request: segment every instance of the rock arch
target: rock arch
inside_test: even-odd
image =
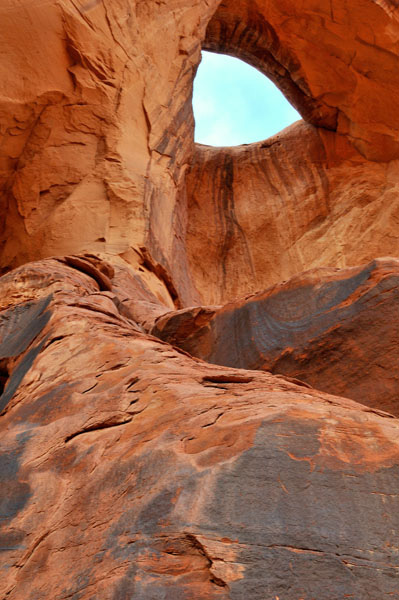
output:
[[[397,316],[399,264],[391,258],[341,273],[340,266],[398,252],[399,182],[397,155],[398,28],[396,2],[367,0],[345,1],[286,0],[221,2],[217,0],[2,0],[0,7],[0,126],[0,169],[3,215],[1,267],[8,272],[0,279],[0,330],[4,391],[0,399],[2,560],[1,596],[9,600],[89,598],[276,599],[391,598],[398,590],[399,466],[398,417],[380,410],[378,392],[368,407],[271,373],[208,364],[149,334],[172,332],[171,343],[188,337],[192,325],[201,330],[215,315],[214,332],[223,329],[222,356],[239,320],[238,353],[249,338],[241,314],[252,316],[260,337],[279,328],[286,343],[275,357],[294,375],[310,355],[316,382],[326,363],[313,336],[315,317],[328,353],[336,342],[338,365],[344,354],[365,364],[392,393],[399,364],[397,337],[389,321]],[[271,140],[227,151],[193,146],[190,90],[202,45],[223,45],[266,68],[295,96],[305,121]],[[220,302],[279,281],[309,266],[322,266],[260,296],[242,300],[239,314],[234,307],[188,307],[199,300]],[[274,324],[265,331],[257,307],[271,306]],[[304,317],[311,346],[303,350]],[[396,391],[382,408],[398,404]],[[286,325],[288,308],[298,329]],[[209,336],[200,348],[207,359]],[[254,355],[255,338],[245,350]],[[380,359],[389,352],[389,368]],[[346,374],[353,383],[352,369],[346,365]]]
[[[397,65],[398,61],[395,37],[389,35],[393,8],[387,8],[389,4],[365,0],[355,5],[300,2],[294,5],[291,1],[263,3],[247,1],[236,3],[232,0],[223,0],[208,25],[203,47],[232,54],[245,60],[269,76],[283,91],[308,123],[343,134],[348,137],[365,157],[384,161],[398,157],[398,137],[399,121],[392,99],[381,105],[380,98],[380,85],[385,86],[388,78],[391,89],[398,85]]]
[[[288,47],[282,45],[277,32],[273,27],[266,14],[262,13],[255,3],[235,3],[224,0],[208,24],[203,49],[229,54],[243,60],[259,70],[270,78],[281,90],[308,122],[336,131],[338,109],[318,102],[313,98],[305,80],[302,75],[298,58]]]
[[[393,89],[399,89],[398,60],[395,38],[388,33],[394,27],[391,14],[371,0],[349,5],[306,2],[233,2],[223,0],[208,23],[202,47],[240,57],[256,67],[275,82],[303,116],[303,122],[265,142],[234,149],[215,150],[197,146],[186,182],[186,194],[189,214],[187,240],[188,258],[193,281],[204,301],[212,303],[223,302],[290,277],[305,269],[322,266],[344,267],[370,261],[376,256],[396,255],[396,234],[388,241],[386,220],[371,218],[371,214],[384,213],[388,204],[393,215],[397,214],[395,166],[398,155],[398,136],[399,124]],[[199,260],[200,247],[199,239],[206,239],[208,251],[203,260]],[[386,103],[381,101],[382,89],[390,89]],[[226,163],[231,166],[226,180]]]

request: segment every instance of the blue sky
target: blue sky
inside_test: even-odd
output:
[[[217,146],[235,145],[263,140],[280,131],[301,117],[272,82],[257,70],[240,60],[225,55],[203,52],[202,59],[194,84],[193,108],[196,122],[195,139],[199,143]]]

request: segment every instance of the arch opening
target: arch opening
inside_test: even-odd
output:
[[[233,146],[261,141],[274,135],[301,118],[299,114],[272,81],[256,69],[239,59],[226,55],[203,51],[202,58],[194,83],[193,106],[195,121],[195,139],[197,143],[213,146]]]

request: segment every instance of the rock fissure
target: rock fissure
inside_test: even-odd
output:
[[[202,428],[206,428],[214,425],[224,414],[224,412],[222,412],[218,414],[213,421],[204,425],[202,425]]]
[[[90,258],[85,256],[81,257],[75,256],[66,256],[62,258],[57,258],[57,260],[90,276],[96,281],[99,287],[100,291],[112,291],[112,284],[110,278],[98,268],[93,263]],[[106,267],[109,273],[113,273],[112,267],[107,265]],[[97,264],[100,263],[96,257]]]
[[[190,533],[186,533],[186,538],[193,546],[195,548],[207,559],[208,563],[208,567],[210,575],[210,581],[214,584],[219,587],[224,587],[228,588],[227,583],[220,578],[215,575],[212,571],[213,564],[215,559],[211,558],[206,549],[203,545],[194,534]]]
[[[111,419],[101,423],[86,427],[81,430],[69,435],[65,438],[64,442],[67,443],[79,436],[89,433],[106,430],[108,429],[117,427],[131,423],[133,419],[133,416],[123,420]],[[132,414],[137,414],[136,412]]]

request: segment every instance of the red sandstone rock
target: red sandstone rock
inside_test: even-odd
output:
[[[189,200],[187,244],[190,268],[203,304],[222,304],[290,278],[307,269],[328,266],[341,268],[362,264],[380,256],[396,256],[398,247],[397,220],[399,215],[398,192],[398,162],[380,163],[366,161],[351,149],[344,137],[299,122],[266,142],[224,149],[201,146],[197,148],[187,180],[187,196]]]
[[[399,322],[399,260],[391,258],[375,260],[363,267],[339,270],[326,268],[309,271],[263,292],[221,307],[196,307],[168,313],[158,318],[152,333],[195,356],[212,363],[237,368],[265,370],[297,379],[326,392],[351,398],[363,404],[399,415],[399,382],[396,376],[399,366]]]
[[[135,323],[119,314],[107,291],[100,291],[97,279],[74,267],[50,260],[20,268],[0,280],[2,355],[8,364],[8,379],[1,400],[2,494],[1,514],[3,523],[1,596],[11,600],[72,597],[89,598],[263,598],[276,596],[290,600],[309,596],[324,600],[342,599],[342,593],[355,598],[388,598],[397,592],[398,559],[395,544],[399,510],[396,493],[399,452],[397,419],[347,400],[302,387],[266,373],[231,369],[194,361],[163,342],[142,334]]]
[[[148,334],[162,323],[173,341],[224,313],[216,307],[187,309],[196,304],[219,304],[262,289],[314,267],[345,267],[397,252],[399,128],[398,10],[393,0],[322,1],[152,0],[2,0],[0,7],[0,185],[1,189],[0,316],[0,434],[1,597],[10,600],[147,600],[204,599],[295,600],[390,599],[398,593],[398,418],[270,373],[207,364]],[[393,409],[395,385],[396,263],[377,263],[372,276],[359,282],[365,271],[354,270],[359,298],[346,297],[353,314],[345,315],[345,299],[324,311],[326,357],[342,342],[346,363],[335,370],[310,342],[303,348],[297,335],[284,367],[281,353],[262,365],[305,376],[322,388],[329,373],[337,392],[351,393],[348,377],[359,359],[370,405],[387,407],[375,391],[374,373]],[[202,47],[239,56],[275,80],[305,119],[274,138],[248,147],[212,149],[194,146],[191,91]],[[294,285],[290,314],[303,311],[309,333],[312,303],[321,297],[312,282],[304,299],[303,280]],[[384,354],[383,377],[371,352],[374,341]],[[325,284],[342,287],[347,273],[329,275]],[[275,298],[281,315],[281,292],[264,296],[266,304]],[[230,327],[225,327],[226,348],[235,348]],[[353,354],[353,332],[366,357]],[[254,346],[247,330],[240,338],[240,346]],[[211,337],[207,353],[219,351],[218,341]]]
[[[396,103],[399,85],[397,39],[398,13],[394,3],[370,0],[347,3],[275,0],[265,4],[251,0],[175,0],[171,3],[62,0],[56,3],[4,0],[0,7],[1,38],[3,62],[0,80],[0,185],[2,189],[2,247],[0,262],[2,273],[27,261],[55,255],[98,251],[160,276],[163,292],[179,307],[197,303],[223,303],[250,292],[254,292],[311,267],[357,265],[381,255],[396,255],[398,238],[396,233],[399,142],[399,118]],[[194,148],[191,100],[192,83],[202,46],[240,56],[276,81],[307,121],[266,143],[233,150]]]

